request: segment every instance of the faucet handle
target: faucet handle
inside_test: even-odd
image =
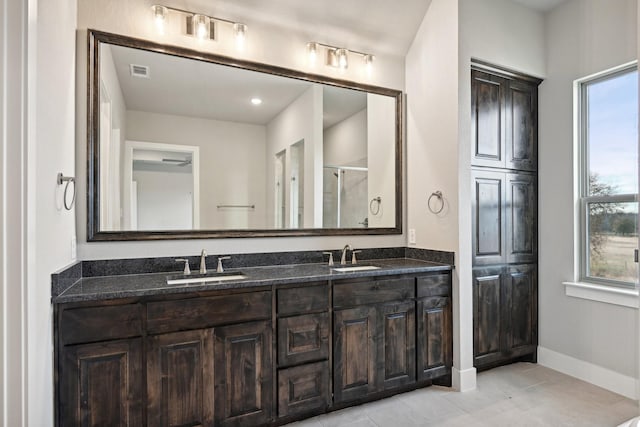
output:
[[[175,259],[176,262],[184,262],[184,269],[183,273],[184,275],[188,275],[192,273],[191,272],[189,265],[189,260],[187,259],[181,258],[179,259]]]
[[[222,261],[225,260],[231,259],[231,256],[226,256],[222,257],[218,257],[218,262],[216,272],[220,273],[224,272]]]
[[[328,264],[328,266],[332,266],[334,265],[333,252],[323,252],[324,255],[329,255]]]
[[[352,261],[351,259],[352,264],[357,264],[357,261],[356,254],[362,252],[362,250],[352,250]]]

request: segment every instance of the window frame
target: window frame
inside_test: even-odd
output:
[[[613,68],[575,81],[576,106],[575,116],[576,120],[576,140],[578,160],[577,165],[577,180],[578,188],[577,197],[578,203],[579,233],[577,241],[578,259],[579,268],[578,272],[579,282],[590,283],[628,288],[634,288],[638,280],[631,282],[600,277],[589,275],[590,252],[589,247],[589,205],[593,203],[638,203],[638,194],[618,194],[607,196],[592,196],[588,195],[589,187],[589,150],[588,117],[589,111],[587,90],[590,85],[602,82],[625,74],[634,72],[638,73],[638,64],[636,60]],[[636,227],[640,226],[638,221]],[[640,151],[638,155],[640,160]]]

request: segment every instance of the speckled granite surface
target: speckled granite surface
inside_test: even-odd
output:
[[[106,300],[111,299],[216,290],[260,287],[291,283],[303,283],[317,281],[402,274],[408,274],[451,270],[451,263],[441,261],[453,260],[452,254],[435,251],[422,251],[414,249],[406,256],[406,248],[365,249],[359,256],[359,265],[375,265],[380,269],[349,272],[337,272],[331,269],[322,258],[322,251],[315,251],[273,254],[251,254],[233,255],[232,259],[225,262],[225,272],[242,273],[247,278],[233,281],[171,285],[167,285],[167,276],[173,276],[181,270],[180,265],[175,263],[174,258],[90,261],[80,262],[52,275],[52,303],[59,303]],[[213,262],[217,262],[215,256],[208,259],[207,267],[214,270]],[[192,268],[196,272],[198,257],[193,257]],[[336,250],[334,256],[339,268],[339,254]],[[440,262],[427,261],[423,258],[437,258]]]

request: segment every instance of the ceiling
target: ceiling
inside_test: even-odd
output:
[[[339,46],[347,46],[351,49],[405,57],[432,0],[312,0],[186,0],[188,10],[197,10],[228,19],[241,21],[248,24],[259,23],[270,25],[299,34],[304,34],[308,39]],[[538,11],[545,12],[568,0],[511,0]]]
[[[111,51],[117,75],[127,110],[142,111],[163,114],[185,116],[261,125],[267,124],[313,84],[308,82],[189,59],[119,46],[111,45]],[[366,94],[355,90],[323,86],[324,128],[328,127],[350,116],[366,107]],[[133,65],[149,67],[149,78],[133,77],[129,66]],[[250,104],[253,97],[258,97],[264,102],[257,106]]]

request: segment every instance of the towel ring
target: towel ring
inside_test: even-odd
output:
[[[371,214],[376,215],[379,213],[380,209],[381,201],[381,197],[380,196],[373,198],[370,202],[369,209],[371,213]],[[374,213],[374,208],[373,203],[376,202],[377,202],[377,210],[376,208]]]
[[[75,178],[71,177],[64,176],[62,173],[58,173],[57,178],[57,185],[61,185],[66,182],[63,196],[63,200],[64,206],[66,210],[71,210],[74,204],[75,200],[76,193]],[[69,204],[67,202],[67,193],[70,182],[73,184],[73,189],[72,198]]]
[[[444,207],[444,201],[442,192],[439,190],[434,192],[429,196],[428,201],[428,207],[431,212],[435,214],[437,214],[441,213]],[[437,197],[437,198],[440,202],[441,206],[437,210],[433,208],[432,209],[431,202],[433,197]]]

